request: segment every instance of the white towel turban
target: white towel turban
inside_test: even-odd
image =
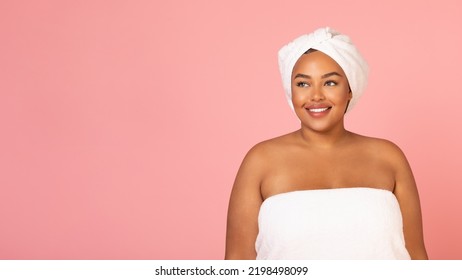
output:
[[[279,66],[283,84],[287,100],[291,108],[294,109],[292,101],[291,82],[292,71],[297,60],[309,49],[315,49],[322,52],[330,57],[338,63],[345,73],[352,93],[352,98],[348,107],[348,112],[354,106],[361,96],[367,84],[368,70],[368,65],[357,49],[352,43],[349,37],[338,32],[328,27],[318,29],[312,33],[303,35],[299,37],[287,45],[280,49],[278,54],[279,60]]]

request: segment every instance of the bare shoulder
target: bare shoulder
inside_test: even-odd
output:
[[[267,160],[288,148],[295,143],[294,132],[287,134],[266,140],[258,143],[252,147],[246,155],[246,159],[256,161]]]
[[[402,189],[415,189],[415,183],[410,165],[404,153],[399,146],[391,141],[383,139],[363,136],[358,136],[358,141],[362,142],[361,146],[377,159],[378,159],[389,167],[393,175],[395,183],[394,192],[395,194],[399,194]]]
[[[389,140],[378,138],[359,135],[356,134],[355,136],[363,149],[366,149],[382,157],[382,158],[392,162],[396,164],[400,162],[406,161],[405,155],[398,145]]]
[[[295,133],[297,132],[293,132],[286,134],[273,138],[263,141],[257,144],[256,146],[263,147],[270,149],[274,149],[281,148],[287,145],[292,144],[294,143],[295,139]]]
[[[257,180],[260,184],[266,176],[270,173],[275,161],[277,161],[290,145],[291,142],[293,142],[293,138],[292,134],[288,134],[270,139],[260,142],[256,144],[248,151],[243,160],[238,173],[238,178],[243,177],[240,175],[244,175],[247,177],[252,177],[256,182]]]

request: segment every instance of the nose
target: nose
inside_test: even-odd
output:
[[[312,93],[310,97],[311,97],[311,101],[321,101],[325,99],[324,93],[323,92],[321,88],[317,87],[313,87]]]

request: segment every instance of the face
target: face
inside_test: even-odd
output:
[[[338,128],[343,129],[343,119],[348,103],[352,96],[346,76],[341,67],[331,58],[320,51],[316,51],[302,55],[294,66],[292,76],[292,101],[294,106],[295,112],[301,121],[303,127],[307,128],[314,131],[323,132]]]

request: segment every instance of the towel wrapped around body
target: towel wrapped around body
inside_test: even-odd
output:
[[[275,195],[266,199],[261,206],[258,219],[259,231],[256,242],[257,259],[316,259],[320,260],[331,259],[337,260],[344,259],[411,259],[406,249],[404,240],[402,218],[398,202],[393,193],[387,190],[371,188],[337,188],[335,189],[325,189],[294,191]]]

